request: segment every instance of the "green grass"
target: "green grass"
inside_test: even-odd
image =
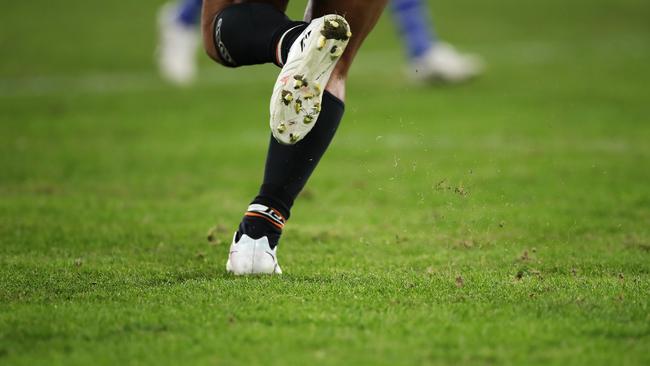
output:
[[[426,90],[403,82],[401,52],[388,17],[382,20],[360,54],[349,85],[346,115],[336,140],[296,205],[278,252],[285,275],[271,278],[235,278],[223,273],[230,236],[260,181],[267,138],[268,95],[276,72],[272,66],[230,71],[202,62],[201,80],[192,88],[179,91],[159,81],[151,64],[155,37],[152,16],[160,1],[114,2],[67,1],[57,6],[43,0],[3,4],[0,70],[0,364],[257,364],[264,365],[339,364],[647,365],[650,361],[650,132],[648,109],[650,74],[650,3],[643,1],[512,1],[440,0],[434,4],[439,31],[455,44],[482,53],[490,63],[487,75],[469,86]],[[206,232],[216,225],[218,244],[207,243]],[[292,14],[298,14],[302,3],[293,1]]]

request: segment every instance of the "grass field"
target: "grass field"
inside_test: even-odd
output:
[[[403,56],[389,17],[384,17],[360,54],[349,85],[346,115],[336,140],[295,207],[278,252],[285,274],[271,278],[233,278],[224,271],[230,237],[260,181],[268,133],[268,98],[277,71],[271,66],[227,71],[202,60],[201,81],[182,91],[160,82],[153,67],[154,13],[161,1],[107,2],[72,0],[59,4],[35,0],[3,3],[0,72],[0,365],[136,364],[291,365],[315,364],[644,365],[650,364],[650,30],[650,2],[638,0],[515,1],[438,0],[433,4],[440,32],[460,47],[484,54],[490,66],[486,75],[475,83],[454,88],[417,88],[402,80]],[[290,13],[299,15],[302,2],[295,0]],[[217,235],[211,244],[205,239],[209,229]]]

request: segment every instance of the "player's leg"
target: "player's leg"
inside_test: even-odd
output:
[[[196,53],[199,42],[199,36],[196,29],[199,22],[202,0],[183,0],[177,3],[167,3],[160,10],[158,16],[159,40],[157,55],[159,68],[162,76],[169,81],[176,84],[185,85],[193,81],[196,73]]]
[[[338,11],[333,4],[312,4],[308,11],[309,26],[292,22],[279,13],[283,5],[271,7],[253,3],[236,4],[220,0],[206,0],[204,4],[203,29],[207,52],[215,60],[227,66],[236,66],[266,62],[285,64],[280,76],[293,70],[304,70],[304,78],[291,78],[291,84],[281,77],[277,81],[296,95],[306,99],[322,99],[316,121],[308,121],[314,126],[306,137],[295,144],[285,145],[271,137],[267,157],[263,183],[258,194],[249,207],[234,238],[227,266],[228,270],[238,274],[280,272],[275,256],[275,252],[285,221],[289,218],[291,207],[329,145],[342,117],[344,84],[351,61],[361,43],[378,18],[384,2],[380,0],[381,6],[372,6],[373,11],[365,13],[369,19],[362,17],[363,5],[353,6],[341,0]],[[355,26],[359,33],[359,39],[349,53],[340,53],[349,39],[347,23],[335,15],[314,19],[315,15],[324,12],[345,14],[355,21]],[[297,109],[304,109],[297,99],[273,98],[271,102],[273,110],[274,103]],[[321,78],[322,85],[328,87],[323,91],[312,89],[320,75],[328,74],[334,69],[333,78]],[[298,25],[299,34],[287,33]],[[310,98],[306,96],[311,90],[315,93]],[[283,51],[272,53],[273,48]],[[315,74],[315,79],[305,80]],[[333,68],[340,59],[339,65]]]
[[[202,30],[206,52],[214,60],[226,66],[232,67],[271,62],[281,64],[294,40],[307,25],[303,22],[295,22],[288,19],[284,13],[288,1],[255,1],[247,2],[227,0],[205,0],[203,5]],[[284,151],[285,146],[279,146],[280,150],[270,148],[264,179],[260,193],[250,205],[244,216],[234,237],[227,265],[227,270],[238,274],[263,273],[281,273],[280,268],[277,263],[275,252],[284,223],[289,216],[289,211],[295,197],[302,187],[303,176],[308,175],[309,168],[302,166],[303,160],[310,159],[309,148],[319,146],[318,133],[304,145],[301,156],[292,153],[301,148],[293,146],[292,152]],[[275,140],[271,139],[273,144],[279,145]]]
[[[427,82],[460,82],[476,76],[482,71],[483,63],[479,56],[461,53],[447,43],[440,41],[435,33],[428,6],[425,0],[391,0],[391,12],[405,44],[409,61],[409,73],[413,80]]]
[[[239,243],[250,243],[252,238],[256,238],[255,243],[265,249],[268,242],[271,250],[264,250],[268,255],[258,259],[270,264],[266,267],[269,272],[273,263],[269,258],[275,259],[275,251],[285,222],[289,217],[294,201],[309,179],[332,140],[343,116],[344,106],[345,81],[354,56],[381,14],[385,1],[356,1],[342,0],[337,2],[314,2],[308,7],[305,18],[310,24],[297,39],[289,53],[276,85],[296,96],[286,106],[283,98],[272,98],[271,105],[276,107],[304,108],[306,103],[296,105],[296,100],[303,97],[308,93],[318,93],[314,86],[322,73],[333,67],[334,71],[328,81],[321,81],[325,89],[321,94],[320,113],[315,121],[310,122],[314,126],[305,138],[294,144],[281,144],[274,138],[270,139],[263,182],[258,195],[252,203],[242,221],[231,248],[234,254],[229,257],[228,270],[238,273],[258,272],[246,259],[252,255],[234,252],[242,248]],[[292,70],[300,70],[300,82],[287,84],[284,75],[293,82]],[[331,15],[334,13],[345,15],[347,22]],[[348,22],[352,29],[353,36],[349,39]],[[343,49],[348,46],[341,56],[337,51]],[[313,62],[309,60],[323,60],[323,62]]]
[[[407,54],[410,59],[415,59],[425,55],[437,41],[437,36],[434,31],[433,24],[428,12],[429,10],[424,1],[420,0],[391,0],[390,9],[396,25],[402,37],[403,42],[406,48]]]
[[[202,6],[202,0],[183,0],[178,4],[177,11],[177,19],[179,23],[184,25],[189,28],[194,28],[198,26],[200,22],[200,18]]]

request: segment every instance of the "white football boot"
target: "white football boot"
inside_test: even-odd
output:
[[[160,72],[164,79],[175,84],[183,86],[190,84],[195,78],[197,66],[196,54],[199,43],[199,35],[197,29],[180,24],[177,19],[176,12],[177,5],[173,3],[167,3],[161,7],[158,16],[158,20],[159,42],[157,50],[157,60]]]
[[[278,263],[276,254],[277,246],[273,249],[270,248],[269,242],[266,236],[259,239],[253,239],[246,235],[242,235],[237,243],[235,240],[237,235],[235,234],[230,248],[229,257],[226,266],[226,270],[236,275],[265,274],[281,274],[282,271]]]
[[[428,83],[459,83],[473,78],[481,74],[484,68],[484,62],[478,55],[461,53],[452,46],[443,42],[437,42],[426,54],[411,62],[409,73],[411,77],[414,81]]]
[[[277,79],[273,92],[270,104],[270,125],[273,135],[281,144],[295,144],[306,136],[314,126],[318,118],[320,111],[323,91],[337,62],[344,51],[351,36],[350,28],[346,20],[341,16],[331,14],[312,20],[305,30],[300,34],[291,47],[284,65]]]

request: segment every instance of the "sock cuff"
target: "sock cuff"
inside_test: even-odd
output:
[[[217,14],[213,22],[213,39],[223,65],[233,67],[269,63],[275,60],[275,44],[285,30],[290,28],[297,22],[292,22],[283,12],[270,3],[260,2],[239,2],[228,5]]]
[[[293,198],[285,192],[282,186],[270,183],[263,183],[258,194],[250,204],[260,204],[268,207],[272,207],[281,213],[283,217],[287,220],[290,218],[290,209],[293,204]],[[274,139],[272,135],[270,139]]]
[[[286,222],[286,218],[277,210],[271,207],[266,206],[261,204],[253,203],[248,208],[244,215],[250,217],[259,217],[266,220],[278,229],[282,230]]]

